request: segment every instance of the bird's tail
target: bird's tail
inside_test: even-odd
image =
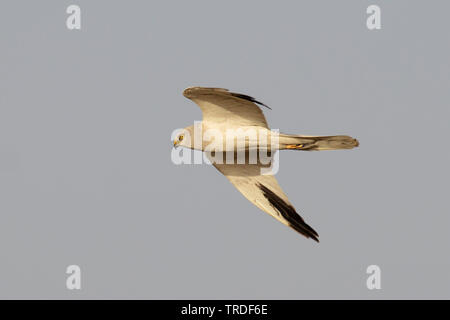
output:
[[[296,135],[280,134],[279,137],[280,150],[288,149],[293,150],[304,150],[308,151],[321,150],[352,149],[353,148],[359,146],[358,140],[349,136],[344,135],[330,136],[310,136]]]

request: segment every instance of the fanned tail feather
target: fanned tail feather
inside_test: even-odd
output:
[[[306,136],[294,135],[280,134],[280,149],[299,150],[313,151],[316,150],[330,150],[347,149],[351,149],[359,146],[359,141],[352,137],[344,135],[328,136]]]

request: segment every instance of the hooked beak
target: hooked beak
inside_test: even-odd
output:
[[[178,140],[174,140],[173,142],[173,146],[176,147],[179,145],[179,141]]]

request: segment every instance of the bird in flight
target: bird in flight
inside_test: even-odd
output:
[[[279,185],[274,175],[263,171],[270,165],[259,160],[252,162],[248,161],[250,149],[265,149],[271,157],[278,150],[300,150],[304,151],[346,149],[351,149],[359,145],[358,140],[346,135],[326,136],[312,136],[281,134],[277,135],[277,143],[263,144],[261,140],[249,144],[250,138],[239,148],[234,143],[229,145],[223,141],[216,145],[214,151],[209,150],[204,137],[200,136],[200,141],[195,140],[196,125],[184,128],[173,141],[174,147],[180,146],[207,152],[210,159],[218,159],[213,157],[218,150],[234,152],[234,160],[236,160],[238,151],[244,151],[246,155],[244,162],[234,161],[211,161],[214,166],[253,204],[282,223],[292,228],[304,236],[319,242],[317,232],[305,222],[303,218],[298,214]],[[183,95],[193,101],[200,107],[203,117],[200,127],[203,133],[210,130],[224,134],[232,130],[237,131],[256,130],[267,134],[273,140],[273,132],[269,128],[263,112],[258,105],[269,108],[264,104],[247,95],[231,92],[226,89],[202,87],[191,87],[184,90]]]

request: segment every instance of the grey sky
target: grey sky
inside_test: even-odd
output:
[[[448,1],[244,1],[75,1],[2,1],[0,7],[0,199],[0,298],[285,298],[290,299],[307,298],[450,298],[449,213],[449,105],[450,45],[448,39]],[[278,181],[302,216],[320,235],[320,244],[309,241],[253,206],[211,166],[175,166],[170,159],[172,130],[202,119],[199,108],[181,95],[183,88],[194,85],[217,86],[248,94],[273,107],[264,111],[270,126],[286,133],[318,135],[349,134],[359,139],[361,146],[354,150],[314,152],[281,152]],[[82,290],[67,291],[65,268],[72,263],[82,267]],[[366,8],[371,4],[381,5],[383,29],[370,32],[366,27]],[[81,7],[82,29],[74,32],[66,29],[66,6],[76,3]],[[374,263],[382,267],[382,290],[366,289],[366,267]]]

